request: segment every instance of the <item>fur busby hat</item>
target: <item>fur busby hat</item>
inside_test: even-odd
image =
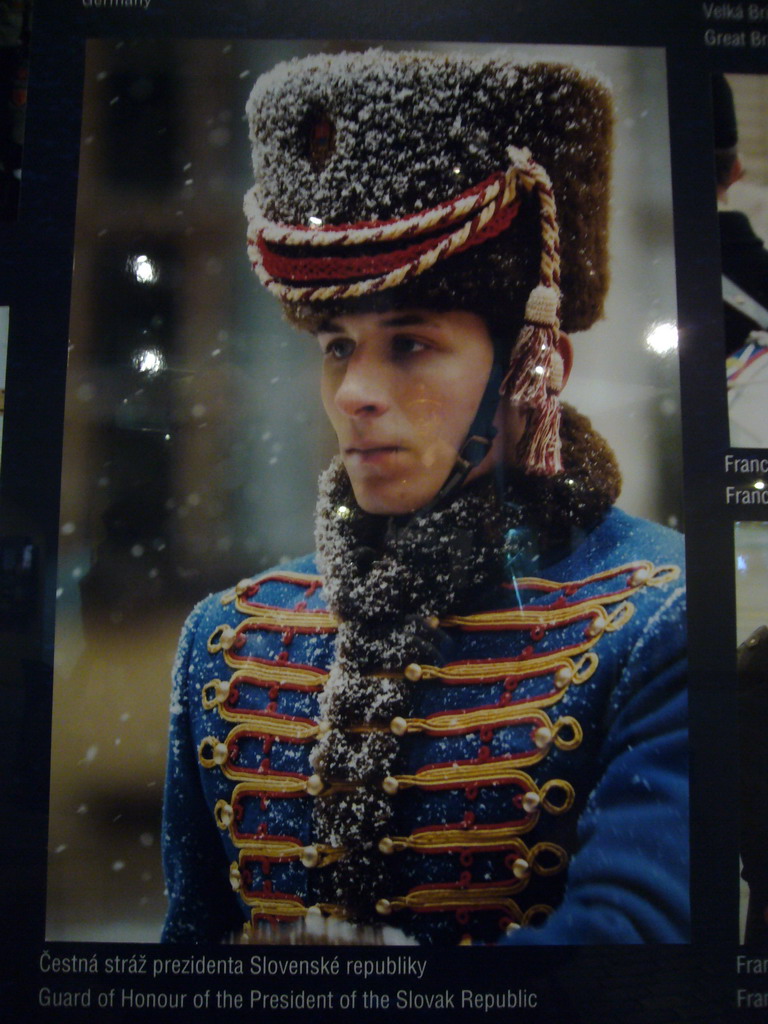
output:
[[[515,380],[524,380],[524,362],[534,374],[539,331],[582,330],[600,317],[608,282],[607,255],[608,188],[612,127],[611,99],[604,84],[574,67],[544,63],[517,66],[502,58],[376,50],[315,56],[283,63],[258,79],[247,105],[256,185],[246,194],[250,259],[261,281],[279,298],[289,319],[307,329],[338,313],[420,306],[440,310],[460,309],[482,315],[496,338],[527,324],[534,332],[513,363]],[[530,407],[537,402],[524,382],[515,397]]]
[[[526,151],[551,179],[560,233],[561,319],[564,330],[583,330],[600,317],[607,284],[608,189],[612,122],[610,96],[604,84],[572,67],[546,63],[518,66],[496,57],[370,50],[360,53],[318,55],[281,64],[257,80],[247,107],[252,142],[255,185],[246,198],[253,257],[267,286],[280,297],[290,317],[299,322],[374,291],[359,288],[341,298],[340,279],[348,287],[370,277],[382,278],[398,269],[398,256],[408,261],[423,254],[424,240],[440,239],[489,207],[481,201],[453,220],[434,218],[434,223],[375,239],[375,226],[440,209],[510,168],[510,147]],[[468,243],[436,258],[417,273],[408,273],[386,287],[403,289],[394,302],[487,311],[512,304],[522,310],[539,272],[541,236],[536,198],[523,196],[519,209],[493,218],[484,232],[471,233]],[[337,226],[358,226],[361,236],[353,241],[327,231]],[[294,237],[282,237],[275,226],[295,227]]]

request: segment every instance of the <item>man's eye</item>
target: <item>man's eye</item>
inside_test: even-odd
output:
[[[354,349],[354,344],[350,339],[338,338],[329,341],[325,346],[323,350],[324,354],[332,359],[341,360],[349,357]]]
[[[397,356],[404,356],[414,354],[425,349],[426,345],[418,339],[409,335],[395,335],[392,340],[392,347],[393,353]]]

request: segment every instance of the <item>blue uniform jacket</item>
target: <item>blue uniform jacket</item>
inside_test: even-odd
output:
[[[397,768],[381,785],[394,797],[394,813],[377,855],[392,859],[392,892],[371,894],[381,917],[424,943],[507,942],[522,944],[680,942],[688,939],[687,729],[684,664],[685,628],[682,537],[615,509],[577,545],[535,576],[512,578],[477,607],[461,608],[442,620],[441,664],[403,666],[412,688],[411,712],[388,726],[401,739]],[[327,609],[313,558],[304,558],[199,603],[185,625],[175,667],[163,838],[169,909],[163,936],[166,941],[216,941],[245,922],[296,920],[315,907],[318,871],[344,852],[312,843],[312,804],[324,797],[307,757],[318,733],[317,699],[334,656],[335,619]]]

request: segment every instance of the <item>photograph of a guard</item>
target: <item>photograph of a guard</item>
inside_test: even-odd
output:
[[[257,275],[296,326],[315,335],[322,353],[321,399],[338,438],[339,454],[321,478],[316,517],[316,554],[277,567],[200,603],[187,620],[175,668],[163,838],[169,904],[164,941],[292,941],[333,921],[424,944],[495,943],[526,944],[684,942],[689,938],[684,555],[680,534],[615,509],[621,477],[613,452],[581,413],[559,401],[573,361],[568,333],[586,329],[600,317],[609,277],[607,233],[612,126],[610,91],[600,79],[573,67],[546,63],[516,65],[501,58],[373,50],[311,57],[278,66],[256,82],[248,107],[256,184],[246,197],[249,255]]]

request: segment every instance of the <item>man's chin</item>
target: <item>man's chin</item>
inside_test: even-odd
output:
[[[375,487],[368,483],[363,484],[352,479],[352,486],[357,504],[363,511],[372,515],[385,516],[396,516],[412,514],[428,500],[420,501],[399,490],[385,486]]]
[[[397,474],[385,471],[385,467],[362,463],[357,459],[344,457],[344,462],[358,506],[364,511],[373,515],[388,516],[401,516],[413,514],[432,500],[443,482],[433,470],[422,467]]]

